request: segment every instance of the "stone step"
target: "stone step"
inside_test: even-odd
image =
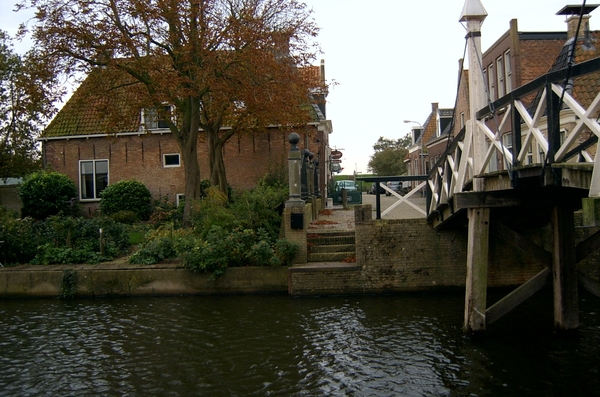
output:
[[[335,245],[309,245],[309,253],[321,253],[350,252],[355,253],[355,244],[337,244]]]
[[[336,245],[355,244],[355,237],[354,232],[337,232],[335,233],[308,233],[307,238],[307,242],[311,245]]]
[[[310,253],[308,257],[308,262],[339,262],[344,261],[351,257],[355,257],[355,252],[330,252],[328,253]]]

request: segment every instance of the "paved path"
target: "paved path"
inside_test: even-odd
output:
[[[425,215],[424,215],[406,203],[402,203],[397,206],[389,213],[382,217],[382,219],[402,219],[425,218]],[[397,201],[396,197],[381,195],[381,213]],[[371,204],[373,209],[373,219],[376,218],[375,212],[376,204],[376,196],[363,193],[362,197],[363,201],[363,204]],[[425,211],[425,198],[421,197],[414,197],[408,199],[413,203]]]
[[[325,209],[320,212],[317,219],[311,223],[307,229],[308,234],[326,231],[331,232],[354,230],[354,211],[351,205],[348,209],[344,210],[342,206],[335,206],[331,209]],[[406,203],[402,203],[381,218],[386,219],[407,219],[424,218],[424,215]],[[381,210],[382,212],[397,201],[395,197],[382,195],[381,198]],[[369,195],[364,192],[363,197],[363,204],[368,204],[372,205],[373,211],[373,219],[376,219],[375,202],[375,195]],[[425,210],[425,198],[419,197],[414,198],[410,198],[411,202]]]

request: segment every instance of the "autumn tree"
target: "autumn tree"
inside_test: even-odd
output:
[[[405,160],[411,141],[409,134],[404,137],[396,140],[380,137],[373,147],[375,152],[370,158],[368,165],[369,171],[379,175],[401,175],[406,173],[406,167]]]
[[[153,108],[166,123],[180,147],[185,170],[186,198],[200,198],[200,173],[197,148],[199,133],[204,133],[208,148],[210,183],[226,193],[227,181],[222,146],[236,133],[273,125],[288,126],[308,121],[307,108],[311,86],[310,76],[300,71],[314,59],[315,49],[313,41],[318,29],[305,5],[295,0],[22,0],[19,8],[36,8],[33,27],[23,26],[21,32],[25,35],[30,28],[36,48],[40,49],[47,64],[56,74],[75,75],[101,69],[103,74],[92,91],[129,89],[131,94],[126,104],[137,109]],[[185,215],[189,214],[192,200],[186,200]]]
[[[22,56],[13,51],[11,37],[5,32],[0,30],[0,178],[19,177],[25,176],[39,167],[39,154],[35,140],[38,135],[43,124],[52,113],[51,98],[42,92],[47,85],[39,81],[37,77],[31,73],[34,68],[28,55]]]

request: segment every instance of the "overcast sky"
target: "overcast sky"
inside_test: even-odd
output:
[[[402,123],[406,119],[424,123],[431,110],[431,103],[436,102],[443,108],[453,108],[458,74],[458,61],[463,55],[466,31],[458,21],[464,4],[464,0],[369,0],[305,0],[321,30],[318,40],[323,51],[320,57],[325,60],[327,80],[339,83],[330,90],[327,106],[327,118],[333,122],[331,145],[343,151],[343,173],[366,172],[373,145],[380,136],[396,140],[410,131],[411,125]],[[517,19],[519,31],[566,31],[565,17],[554,15],[567,4],[582,4],[579,0],[480,0],[489,15],[482,25],[482,48],[486,49],[507,30],[511,19]],[[14,0],[0,0],[0,28],[14,34],[20,21],[27,19],[24,13],[12,13]],[[600,29],[600,21],[596,26],[594,15],[600,11],[594,11],[590,23],[591,30]],[[27,47],[29,43],[20,43],[19,50]]]

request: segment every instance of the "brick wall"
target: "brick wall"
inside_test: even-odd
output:
[[[155,199],[167,196],[173,200],[176,194],[185,192],[184,164],[179,167],[163,167],[163,155],[180,153],[180,149],[170,133],[162,134],[145,134],[117,137],[92,137],[85,139],[49,140],[44,143],[44,157],[48,168],[67,175],[79,186],[79,160],[105,159],[109,160],[109,183],[130,179],[137,179],[148,187]],[[224,157],[229,184],[235,188],[252,188],[257,180],[268,172],[287,166],[287,155],[290,146],[288,140],[289,131],[273,129],[264,133],[235,134],[224,146]],[[316,154],[323,150],[315,138],[317,133],[316,128],[308,127],[302,131],[298,132],[301,136],[300,148],[307,146]],[[201,177],[205,179],[209,178],[209,166],[206,142],[201,135],[198,146],[198,155]]]
[[[538,77],[547,73],[564,45],[565,40],[523,40],[520,44],[521,70],[521,85],[531,81]]]

